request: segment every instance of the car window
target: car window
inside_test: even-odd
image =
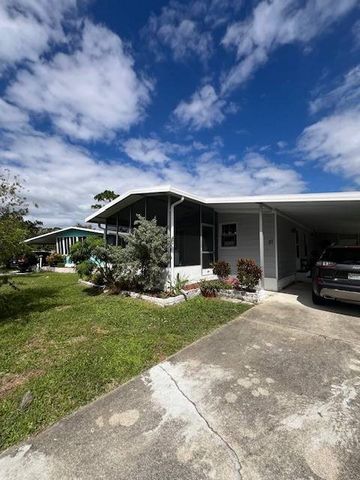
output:
[[[326,250],[322,256],[321,260],[326,261],[343,264],[360,264],[360,248],[331,248]]]

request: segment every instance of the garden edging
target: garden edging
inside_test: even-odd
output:
[[[164,307],[175,305],[181,303],[190,299],[200,294],[200,289],[198,288],[187,290],[188,291],[182,290],[182,294],[172,297],[162,298],[141,293],[137,292],[129,291],[121,291],[118,296],[126,296],[141,299],[155,304],[159,306]],[[86,285],[93,288],[105,289],[106,287],[103,285],[97,285],[91,282],[79,279],[79,283]]]
[[[242,290],[237,290],[223,289],[218,292],[219,297],[235,299],[248,303],[254,304],[258,304],[266,298],[267,294],[265,290],[258,290],[254,292],[249,292]]]

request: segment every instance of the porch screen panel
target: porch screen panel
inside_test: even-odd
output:
[[[142,198],[131,206],[131,227],[132,229],[134,227],[134,223],[137,219],[137,214],[140,214],[141,216],[145,216],[145,198]]]
[[[175,266],[184,266],[199,265],[201,264],[200,255],[200,205],[186,201],[184,202],[175,207],[175,242],[174,246],[175,250]]]
[[[118,212],[118,218],[119,232],[128,232],[130,228],[130,207],[126,207]]]
[[[152,197],[147,197],[147,202],[146,215],[148,220],[152,220],[153,218],[157,218],[157,224],[166,227],[167,225],[167,219],[168,197],[166,196],[156,196]]]

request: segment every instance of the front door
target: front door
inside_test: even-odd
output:
[[[214,253],[215,247],[214,230],[214,226],[209,224],[201,224],[202,248],[202,275],[212,274],[213,269],[212,265],[215,259]]]

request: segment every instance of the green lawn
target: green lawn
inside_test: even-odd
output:
[[[113,295],[98,295],[78,283],[76,274],[41,273],[15,277],[19,290],[15,291],[6,285],[0,289],[0,345],[0,450],[49,425],[61,417],[132,377],[245,311],[248,306],[212,299],[196,298],[173,307],[161,308],[136,299],[124,298]],[[29,389],[35,398],[27,410],[20,410],[19,404],[23,395]]]

